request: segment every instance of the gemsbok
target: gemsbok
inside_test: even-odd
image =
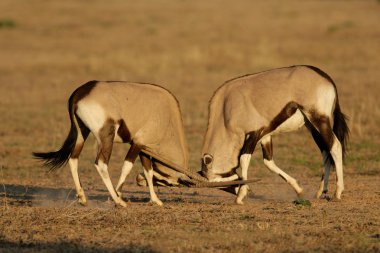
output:
[[[344,189],[343,174],[343,161],[349,130],[346,121],[346,117],[341,111],[338,99],[337,89],[333,80],[324,72],[314,66],[290,66],[248,75],[229,80],[216,90],[209,103],[209,118],[202,151],[202,173],[210,181],[218,182],[238,179],[237,169],[241,166],[241,176],[243,180],[247,179],[248,169],[251,156],[257,143],[261,144],[264,163],[269,170],[275,172],[291,185],[298,195],[302,195],[303,191],[295,179],[287,174],[278,167],[273,160],[272,135],[294,131],[305,125],[311,133],[314,140],[322,152],[324,167],[320,187],[317,193],[318,198],[327,193],[328,189],[328,179],[331,165],[336,168],[337,186],[335,196],[339,200]],[[247,193],[248,185],[243,185],[239,188],[235,188],[237,194],[236,203],[241,204]]]
[[[68,101],[68,108],[71,125],[70,131],[63,145],[58,151],[45,153],[34,153],[35,157],[44,160],[44,164],[54,170],[65,165],[68,161],[75,184],[79,203],[85,205],[87,200],[78,176],[78,158],[82,150],[84,143],[90,132],[95,136],[98,148],[95,166],[113,199],[117,205],[126,206],[126,202],[121,199],[121,189],[127,176],[130,172],[138,155],[144,168],[144,173],[148,184],[152,203],[162,205],[154,191],[152,180],[154,174],[157,180],[170,185],[177,185],[179,180],[185,180],[189,179],[186,175],[168,167],[157,158],[162,158],[181,168],[188,168],[188,149],[184,132],[179,105],[176,99],[168,90],[156,85],[141,83],[132,83],[120,81],[91,81],[75,89]],[[125,158],[120,178],[115,190],[111,182],[108,170],[108,166],[114,142],[130,143],[131,146]],[[194,176],[201,182],[202,178],[196,173]]]

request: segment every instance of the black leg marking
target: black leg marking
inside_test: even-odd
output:
[[[122,139],[124,143],[128,143],[131,142],[132,136],[131,138],[131,134],[128,128],[125,123],[125,121],[121,119],[120,121],[119,119],[119,127],[117,132],[118,136]]]
[[[141,147],[139,145],[132,143],[132,144],[125,158],[125,160],[130,162],[133,163],[134,163],[141,150]]]
[[[70,157],[73,158],[78,158],[83,148],[84,144],[84,143],[88,137],[90,131],[85,125],[81,119],[75,114],[74,118],[75,117],[78,123],[78,125],[80,129],[81,134],[83,138],[83,143],[76,144],[72,152],[71,153]]]
[[[271,140],[268,142],[263,144],[263,143],[261,144],[263,156],[263,159],[265,159],[269,161],[273,159],[273,145]]]
[[[313,124],[317,129],[325,144],[325,146],[322,145],[317,142],[318,146],[327,147],[327,151],[331,150],[332,144],[333,146],[334,136],[333,131],[328,117],[323,115],[319,115],[318,113],[314,112],[312,112],[311,121]]]
[[[261,136],[263,136],[273,131],[284,122],[294,114],[297,110],[298,109],[302,109],[302,106],[301,106],[295,102],[292,101],[285,105],[285,106],[275,118],[270,122],[269,126],[265,128]]]
[[[142,166],[147,170],[153,169],[152,168],[152,162],[150,157],[144,154],[140,154],[140,158]]]
[[[258,141],[260,139],[261,135],[263,129],[262,128],[256,131],[253,131],[247,134],[248,138],[246,138],[246,139],[240,153],[240,155],[247,154],[252,154],[254,151]]]
[[[99,151],[96,159],[95,164],[98,164],[98,160],[100,159],[106,164],[108,164],[112,151],[113,144],[113,140],[115,135],[115,124],[113,120],[107,120],[103,127],[101,128],[99,132],[100,144]]]

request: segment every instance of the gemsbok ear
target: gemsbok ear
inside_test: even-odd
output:
[[[203,158],[203,162],[207,167],[211,167],[213,160],[213,156],[209,154],[204,154]]]

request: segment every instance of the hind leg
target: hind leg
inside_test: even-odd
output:
[[[87,204],[87,200],[83,189],[79,178],[78,169],[78,158],[70,158],[69,160],[69,164],[74,181],[76,189],[77,195],[76,195],[80,204],[82,205],[86,205]]]
[[[344,189],[343,174],[343,165],[342,148],[341,144],[335,135],[331,126],[329,118],[326,116],[317,115],[313,115],[312,122],[317,129],[321,135],[329,150],[334,163],[336,169],[337,181],[337,187],[335,195],[336,199],[341,199],[341,195]],[[329,179],[324,178],[325,184],[327,184],[327,179]]]
[[[86,140],[89,134],[89,130],[83,123],[80,119],[76,118],[79,126],[80,128],[80,133],[78,130],[78,134],[76,143],[74,149],[71,154],[70,157],[69,161],[69,165],[73,179],[75,184],[77,195],[78,200],[81,205],[85,205],[87,204],[87,200],[83,189],[79,178],[78,169],[78,159],[81,152],[83,148],[85,140]]]
[[[141,161],[144,168],[144,174],[147,181],[151,198],[151,202],[153,202],[160,206],[164,205],[163,204],[162,201],[158,198],[154,190],[153,181],[153,174],[152,161],[146,156],[141,156]]]
[[[336,169],[337,181],[337,187],[335,195],[336,199],[341,199],[341,195],[344,189],[343,172],[343,165],[342,148],[341,144],[335,135],[331,126],[329,118],[326,116],[314,114],[312,118],[312,123],[317,129],[321,135],[329,150],[334,163]],[[327,180],[325,179],[325,184],[327,184]]]
[[[311,122],[309,118],[305,115],[305,118],[306,126],[309,130],[310,131],[315,142],[318,146],[322,154],[323,160],[324,170],[322,174],[320,185],[319,189],[316,195],[317,198],[328,198],[327,194],[328,190],[328,184],[330,171],[332,164],[332,158],[330,154],[328,145],[326,143],[321,134]],[[319,121],[313,120],[317,123]]]
[[[332,147],[330,152],[334,160],[336,171],[337,182],[337,186],[335,196],[337,199],[341,199],[341,195],[344,189],[343,172],[343,163],[342,152],[342,148],[341,144],[335,135],[334,134],[334,139]]]
[[[96,136],[98,141],[98,154],[95,162],[95,166],[110,194],[116,204],[125,207],[128,205],[124,202],[116,192],[112,184],[108,171],[108,165],[112,151],[113,142],[115,134],[115,127],[113,123],[107,121],[104,125],[99,131],[98,135]]]
[[[300,198],[303,194],[303,189],[300,187],[295,179],[287,174],[283,171],[274,163],[273,158],[273,148],[271,138],[269,135],[268,137],[266,137],[261,141],[261,145],[263,154],[264,163],[269,170],[277,174],[283,178],[288,184],[290,184]]]
[[[316,197],[319,198],[328,198],[327,194],[328,192],[328,185],[329,177],[331,166],[331,164],[328,158],[329,155],[326,150],[322,152],[323,158],[324,168],[324,172],[322,175],[321,180],[320,187],[317,193]]]
[[[141,149],[138,145],[134,144],[132,144],[125,158],[124,164],[123,165],[121,174],[116,188],[116,192],[118,193],[119,197],[122,197],[122,193],[121,190],[124,184],[126,178],[130,172],[137,157],[141,150]]]

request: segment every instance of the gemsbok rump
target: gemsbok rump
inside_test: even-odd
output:
[[[160,86],[141,83],[131,83],[119,81],[91,81],[76,89],[70,97],[68,103],[68,109],[71,122],[71,127],[67,138],[61,148],[57,152],[39,153],[34,153],[35,157],[45,160],[45,165],[53,170],[63,166],[68,161],[75,184],[79,202],[85,205],[87,201],[78,174],[78,158],[82,150],[84,143],[90,132],[94,135],[98,146],[98,151],[95,163],[96,168],[116,204],[126,206],[121,197],[121,189],[126,178],[130,172],[136,157],[140,156],[151,197],[151,201],[163,205],[154,192],[152,180],[154,174],[156,179],[164,181],[168,184],[178,184],[178,180],[188,177],[166,166],[158,160],[151,157],[151,153],[155,154],[168,160],[182,168],[188,168],[188,149],[184,133],[179,105],[174,96],[168,91]],[[111,182],[108,171],[108,165],[112,150],[113,142],[131,143],[131,147],[126,155],[119,181],[115,190]]]
[[[261,144],[263,155],[264,163],[268,169],[276,173],[292,186],[298,195],[302,195],[303,191],[295,179],[284,172],[273,161],[272,135],[280,133],[294,131],[305,125],[311,133],[314,140],[322,152],[324,167],[320,187],[317,193],[318,198],[327,193],[328,189],[328,179],[331,165],[335,167],[337,179],[336,198],[340,199],[344,189],[343,174],[343,161],[349,130],[346,121],[346,117],[341,111],[336,87],[334,81],[324,72],[314,66],[291,66],[239,77],[225,82],[214,94],[209,103],[209,118],[202,151],[202,174],[212,181],[227,181],[239,178],[236,170],[241,167],[242,179],[246,180],[250,159],[257,143]],[[241,204],[247,193],[248,185],[242,185],[237,191],[236,203]]]

